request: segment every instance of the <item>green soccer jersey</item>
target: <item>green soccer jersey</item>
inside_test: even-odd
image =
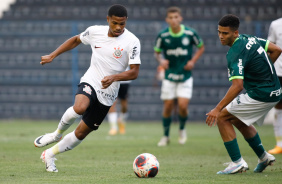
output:
[[[234,42],[227,54],[229,80],[238,79],[244,79],[244,88],[246,89],[246,93],[252,98],[259,101],[266,102],[275,102],[280,100],[281,96],[281,89],[278,77],[277,77],[275,69],[270,59],[266,53],[268,49],[269,41],[263,39],[248,35],[240,35]]]
[[[199,36],[196,31],[181,24],[181,30],[178,34],[173,33],[170,27],[160,32],[156,40],[156,43],[154,49],[157,52],[163,52],[165,59],[169,60],[169,68],[165,72],[165,79],[172,81],[181,82],[185,81],[192,75],[190,71],[184,70],[184,67],[187,63],[192,57],[193,49],[193,44],[199,48],[203,45],[203,41]]]

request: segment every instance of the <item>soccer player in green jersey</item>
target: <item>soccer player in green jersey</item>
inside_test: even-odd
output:
[[[179,129],[179,144],[185,144],[187,138],[185,128],[185,124],[188,117],[188,112],[187,108],[192,95],[193,85],[193,80],[191,72],[195,64],[204,51],[204,47],[203,42],[195,30],[192,29],[181,24],[182,20],[181,11],[179,7],[171,7],[167,9],[166,22],[168,23],[169,27],[163,30],[158,34],[154,50],[156,59],[165,70],[165,77],[162,82],[161,94],[161,98],[164,102],[163,113],[163,119],[162,117],[164,132],[164,134],[157,146],[166,146],[169,142],[169,132],[171,121],[171,116],[174,105],[174,100],[177,99],[180,126]],[[195,45],[198,49],[192,57],[193,49]]]
[[[217,125],[227,151],[232,161],[223,171],[220,171],[216,174],[233,174],[248,170],[248,165],[241,156],[236,137],[234,126],[239,130],[258,157],[259,158],[257,167],[254,170],[254,172],[262,172],[268,165],[272,165],[276,158],[265,151],[257,131],[252,124],[256,123],[261,126],[267,113],[272,108],[278,103],[281,98],[281,87],[273,64],[282,52],[280,48],[267,40],[248,35],[240,35],[238,30],[240,22],[238,17],[234,15],[226,15],[219,20],[218,29],[218,33],[221,44],[230,46],[227,56],[229,81],[232,81],[232,85],[218,105],[207,114],[206,123],[210,126]],[[245,94],[239,94],[243,89],[247,90]]]

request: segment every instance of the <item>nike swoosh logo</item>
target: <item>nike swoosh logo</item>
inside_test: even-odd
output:
[[[100,125],[94,124],[94,126],[98,126]]]
[[[41,144],[40,141],[43,136],[40,137],[40,138],[36,140],[37,145],[38,144]]]
[[[95,48],[100,48],[102,47],[97,47],[95,44]]]

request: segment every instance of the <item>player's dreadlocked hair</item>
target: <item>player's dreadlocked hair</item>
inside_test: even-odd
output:
[[[108,12],[108,16],[110,17],[114,16],[121,17],[127,17],[127,11],[125,7],[119,4],[114,4],[116,5],[112,5],[109,9]]]
[[[238,17],[234,15],[230,14],[223,16],[220,20],[218,24],[220,26],[225,27],[229,27],[234,31],[238,30],[240,23],[240,21]]]

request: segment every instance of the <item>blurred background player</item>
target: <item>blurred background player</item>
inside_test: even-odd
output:
[[[276,140],[276,147],[268,151],[271,154],[282,154],[282,100],[280,100],[278,104],[275,106],[274,111],[274,120],[273,124],[274,128],[274,132]],[[269,31],[268,40],[274,43],[280,47],[281,49],[282,47],[282,18],[281,18],[272,22],[270,26]],[[275,63],[274,66],[281,85],[282,85],[282,57],[280,54],[280,56]]]
[[[112,106],[109,111],[108,115],[108,119],[110,126],[109,136],[110,135],[116,135],[118,132],[118,130],[120,134],[125,134],[126,131],[125,128],[126,121],[128,117],[128,90],[130,86],[131,81],[121,81],[117,99]],[[119,100],[120,102],[120,112],[118,115],[117,108],[117,104]]]
[[[164,102],[162,118],[164,131],[164,135],[159,142],[157,146],[166,146],[169,142],[169,135],[170,125],[172,120],[171,115],[174,108],[175,99],[177,99],[178,111],[178,118],[180,123],[179,130],[179,143],[184,145],[187,139],[185,128],[185,124],[188,117],[188,105],[192,96],[193,84],[193,80],[191,71],[197,61],[204,52],[204,45],[202,40],[199,36],[196,31],[191,28],[185,26],[181,23],[183,19],[181,15],[181,9],[177,7],[171,7],[167,9],[166,19],[165,19],[169,26],[169,27],[160,32],[157,37],[154,49],[156,59],[165,70],[165,76],[163,81],[162,81],[161,98]],[[198,49],[192,58],[194,44]]]

